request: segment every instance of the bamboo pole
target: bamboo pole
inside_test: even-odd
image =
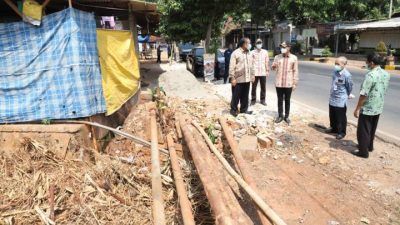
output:
[[[153,225],[166,225],[165,220],[164,207],[162,191],[161,173],[159,156],[158,145],[158,139],[157,135],[158,131],[157,129],[156,114],[155,109],[150,109],[150,116],[151,138],[151,163],[152,185],[152,198],[153,200],[152,207]]]
[[[208,156],[202,154],[201,149],[197,144],[190,128],[188,124],[180,117],[180,126],[182,130],[183,136],[188,146],[192,156],[195,165],[204,188],[204,190],[208,199],[214,215],[215,219],[217,225],[237,225],[236,221],[232,218],[221,195],[221,191],[217,187],[215,180],[211,175],[213,171],[212,165],[208,165],[205,159]]]
[[[23,14],[19,11],[17,6],[10,0],[4,0],[7,5],[9,5],[10,8],[17,14],[22,18],[23,16]]]
[[[80,124],[84,124],[97,127],[108,130],[114,133],[129,139],[139,144],[149,147],[151,146],[151,143],[145,140],[123,131],[107,126],[94,122],[85,121],[77,120],[59,120],[61,121],[56,121],[52,123],[61,123]],[[169,154],[167,150],[162,148],[159,148],[159,151],[164,154],[168,156]]]
[[[242,175],[244,179],[244,181],[230,166],[220,153],[217,157],[224,162],[223,164],[230,167],[230,172],[235,179],[246,191],[252,198],[253,200],[264,214],[264,215],[268,217],[270,221],[277,225],[286,225],[286,223],[274,212],[270,206],[266,204],[263,200],[257,193],[257,188],[256,184],[253,179],[249,170],[248,170],[244,160],[238,148],[238,145],[234,138],[232,131],[228,126],[224,118],[220,117],[219,120],[226,137],[230,146],[236,162]],[[217,155],[218,150],[214,147],[213,152]],[[264,224],[268,221],[263,220],[264,216],[261,216],[262,221]]]
[[[174,145],[174,142],[172,137],[170,133],[167,136],[167,143],[170,155],[171,166],[175,180],[175,184],[180,205],[183,221],[184,225],[195,225],[194,217],[193,216],[191,204],[189,200],[183,179],[182,172],[179,165],[178,159]]]

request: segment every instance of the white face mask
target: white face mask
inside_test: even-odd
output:
[[[261,49],[262,48],[262,44],[258,44],[256,45],[257,49]]]
[[[248,45],[247,49],[250,50],[251,50],[252,46],[253,45],[249,44]]]
[[[281,52],[282,54],[286,54],[287,53],[287,49],[285,48],[281,48]]]

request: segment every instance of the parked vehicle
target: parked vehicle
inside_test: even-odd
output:
[[[179,54],[180,58],[182,61],[186,61],[188,55],[194,47],[194,45],[190,43],[181,43],[183,44],[179,44]]]
[[[215,54],[215,67],[214,72],[215,70],[215,76],[217,77],[218,74],[221,79],[224,75],[225,71],[225,64],[224,49],[218,49]]]
[[[204,60],[204,48],[202,47],[194,47],[187,56],[186,66],[187,70],[191,71],[196,77],[200,77],[204,75],[204,64],[203,66]]]

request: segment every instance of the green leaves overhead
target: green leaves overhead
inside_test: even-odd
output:
[[[210,36],[215,37],[219,36],[224,23],[228,16],[232,16],[235,22],[243,24],[247,19],[251,19],[254,24],[264,25],[265,24],[273,24],[278,21],[285,20],[289,20],[296,25],[305,25],[317,22],[327,22],[387,18],[389,9],[389,0],[158,0],[159,8],[162,15],[160,27],[159,31],[172,40],[197,42],[206,39],[210,40]],[[400,0],[394,0],[394,11],[399,10],[400,4]]]

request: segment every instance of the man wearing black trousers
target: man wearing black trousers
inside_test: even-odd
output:
[[[358,151],[353,153],[354,155],[365,158],[369,158],[369,152],[374,151],[374,139],[380,115],[383,111],[384,102],[384,98],[388,88],[390,76],[387,72],[380,67],[382,60],[380,56],[376,53],[367,56],[367,67],[369,71],[366,75],[361,87],[359,101],[353,115],[358,119],[357,133],[358,147]]]
[[[281,49],[281,54],[275,56],[274,61],[272,65],[272,69],[276,71],[276,77],[275,84],[277,93],[278,103],[278,116],[275,121],[275,123],[281,123],[284,119],[287,124],[291,122],[289,118],[290,108],[290,102],[292,91],[295,90],[298,82],[298,61],[296,56],[290,53],[290,47],[291,47],[289,42],[284,42],[280,45]],[[285,115],[283,115],[283,101],[285,101]]]
[[[347,100],[352,96],[351,94],[353,86],[352,77],[351,73],[344,67],[347,65],[347,59],[344,57],[338,57],[335,62],[334,71],[332,77],[331,89],[330,90],[329,107],[330,129],[327,130],[327,133],[332,133],[336,134],[336,139],[340,140],[346,136],[347,120],[346,111],[347,113]]]
[[[263,44],[261,39],[257,39],[256,42],[256,47],[252,52],[253,62],[254,64],[255,80],[252,85],[251,98],[251,105],[254,105],[256,103],[257,93],[257,85],[259,82],[261,87],[260,96],[260,103],[266,106],[266,79],[269,75],[269,60],[268,51],[261,48]]]
[[[249,101],[248,103],[249,97],[250,83],[254,81],[254,69],[252,59],[250,52],[251,46],[249,38],[242,38],[239,42],[239,48],[234,51],[231,56],[229,70],[229,75],[233,89],[231,104],[231,109],[230,111],[231,115],[236,116],[240,113],[244,113],[251,114],[252,112],[248,111]],[[238,105],[240,102],[240,112],[238,109]]]
[[[228,48],[224,53],[225,64],[224,79],[224,84],[226,84],[229,76],[229,68],[231,55],[233,51],[233,45],[231,44],[229,44]]]

